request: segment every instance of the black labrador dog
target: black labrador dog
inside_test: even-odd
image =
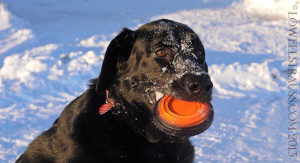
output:
[[[189,140],[189,137],[200,133],[209,128],[213,120],[214,110],[210,104],[213,85],[208,74],[208,69],[205,59],[204,47],[196,33],[186,25],[165,19],[161,19],[144,25],[134,31],[125,29],[113,39],[107,49],[99,78],[93,80],[88,90],[66,106],[58,119],[54,122],[53,126],[35,139],[17,161],[26,163],[35,162],[47,163],[52,162],[62,163],[67,162],[98,162],[107,163],[111,162],[166,163],[177,163],[193,162],[194,154],[194,148]]]

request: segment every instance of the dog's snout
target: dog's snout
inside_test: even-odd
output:
[[[211,81],[209,76],[207,75],[196,76],[192,75],[194,76],[187,76],[185,79],[186,87],[188,91],[190,94],[203,93],[209,93],[211,90],[213,86],[213,83]]]

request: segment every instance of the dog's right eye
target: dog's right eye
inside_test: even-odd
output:
[[[157,51],[156,50],[155,54],[160,57],[164,57],[168,54],[167,53],[165,49],[161,49]]]

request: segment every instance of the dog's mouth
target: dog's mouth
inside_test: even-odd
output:
[[[174,97],[170,95],[161,93],[162,92],[155,91],[154,97],[152,98],[155,103],[153,111],[154,116],[153,120],[155,125],[161,130],[166,133],[175,136],[193,136],[201,133],[208,129],[212,125],[214,115],[214,111],[212,106],[210,102],[193,102],[181,100]]]

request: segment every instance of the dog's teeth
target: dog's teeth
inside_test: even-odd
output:
[[[155,90],[156,101],[157,101],[164,96],[163,93],[156,91]]]

